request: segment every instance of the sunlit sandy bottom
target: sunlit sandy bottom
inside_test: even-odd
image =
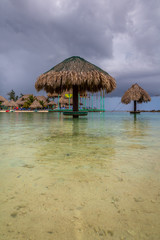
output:
[[[119,117],[121,122],[114,129],[110,127],[118,121],[113,118],[109,120],[105,118],[82,120],[75,122],[50,117],[46,119],[43,115],[40,120],[36,115],[35,119],[26,118],[19,119],[17,124],[10,123],[10,130],[7,131],[6,119],[0,119],[6,133],[1,128],[1,142],[0,196],[0,240],[76,240],[96,240],[100,239],[127,240],[160,240],[160,176],[159,172],[160,166],[160,154],[158,146],[159,135],[155,131],[151,122],[141,121],[135,123]]]

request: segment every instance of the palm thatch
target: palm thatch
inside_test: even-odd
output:
[[[24,105],[25,101],[22,101],[22,98],[20,98],[16,101],[16,105],[17,103],[19,107],[20,106]]]
[[[21,98],[22,102],[23,101],[27,100],[30,96],[33,96],[33,94],[25,94],[27,95],[23,95]]]
[[[49,93],[46,95],[50,98],[58,98],[58,96],[61,96],[59,94],[55,93]]]
[[[44,96],[36,96],[35,98],[39,101],[41,101],[46,102],[47,100],[48,99]]]
[[[12,100],[9,102],[7,101],[3,102],[3,105],[9,107],[18,107],[18,104]]]
[[[109,74],[98,67],[79,57],[75,56],[65,60],[54,67],[47,72],[41,75],[37,80],[35,84],[35,88],[39,91],[43,89],[48,93],[61,93],[65,91],[69,91],[73,88],[73,112],[78,111],[78,92],[83,93],[87,91],[93,92],[97,92],[103,89],[108,93],[113,91],[116,87],[116,82],[114,78],[109,75]],[[73,114],[73,117],[78,117],[78,115]]]
[[[151,101],[151,99],[148,93],[143,89],[136,83],[137,84],[132,85],[132,87],[127,90],[123,96],[121,100],[121,102],[125,104],[129,104],[131,101],[135,101],[139,103]]]
[[[59,101],[59,104],[64,105],[69,105],[69,99],[67,98],[61,97]],[[73,105],[73,99],[70,99],[70,105]]]
[[[131,113],[135,113],[139,113],[139,111],[137,112],[137,102],[139,103],[151,101],[151,99],[148,93],[143,89],[136,83],[137,84],[132,85],[132,87],[127,90],[123,96],[121,100],[121,102],[125,104],[129,104],[132,101],[134,101],[134,111],[131,111]]]
[[[39,91],[43,89],[47,92],[52,93],[57,92],[55,93],[60,93],[64,91],[67,91],[73,88],[74,85],[78,86],[79,93],[80,92],[88,91],[95,92],[96,92],[102,89],[105,89],[107,93],[112,92],[116,87],[116,82],[114,78],[109,75],[109,74],[98,67],[79,57],[74,56],[65,60],[54,67],[47,72],[41,75],[40,75],[35,84],[35,88]]]
[[[10,106],[11,107],[18,107],[18,105],[15,101],[12,100],[9,102]]]
[[[3,102],[8,100],[6,99],[2,96],[0,96],[0,102]]]
[[[32,109],[42,108],[42,106],[36,99],[30,106],[31,110]]]
[[[57,105],[54,101],[50,101],[50,102],[46,104],[49,106],[54,106],[52,105],[56,106]]]
[[[4,102],[3,101],[1,105],[3,106],[7,106],[8,108],[9,102],[10,101],[6,100]]]

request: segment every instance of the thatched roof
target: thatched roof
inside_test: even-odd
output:
[[[30,108],[34,109],[38,108],[42,108],[42,106],[36,99],[30,106]]]
[[[15,102],[19,105],[17,106],[20,106],[24,105],[24,103],[26,102],[22,101]]]
[[[0,102],[3,102],[8,100],[6,99],[2,96],[0,96]]]
[[[49,93],[46,95],[50,98],[58,98],[58,94],[56,93]],[[60,96],[60,95],[59,94],[59,96]]]
[[[23,100],[22,102],[22,98],[19,98],[16,102],[16,104],[21,105],[22,105],[26,102]]]
[[[3,105],[9,107],[18,107],[18,104],[12,100],[9,102],[7,101],[3,102]]]
[[[47,105],[51,106],[56,105],[57,105],[54,101],[50,101]]]
[[[107,93],[111,92],[112,91],[116,88],[116,82],[114,78],[109,75],[109,74],[98,67],[79,57],[74,56],[65,60],[54,67],[47,72],[41,75],[37,80],[35,84],[35,88],[39,91],[43,89],[47,92],[54,93],[54,92],[59,93],[64,92],[62,91],[67,91],[73,88],[73,85],[77,85],[79,88],[79,92],[87,92],[85,91],[97,92],[102,89],[105,89]]]
[[[69,105],[69,99],[67,99],[63,97],[61,97],[59,101],[60,104],[63,105],[61,104],[65,105]],[[70,105],[73,105],[73,99],[70,99]]]
[[[40,101],[46,102],[47,98],[44,96],[36,96],[36,98],[39,102]]]
[[[135,101],[137,101],[139,103],[151,101],[151,99],[148,93],[143,89],[136,83],[137,84],[132,85],[132,87],[127,90],[121,99],[121,102],[125,104],[129,104],[132,100]]]
[[[1,105],[4,106],[8,106],[9,105],[9,101],[7,100],[4,101],[4,103],[3,101]]]
[[[33,96],[33,94],[25,94],[27,95],[23,95],[21,98],[22,102],[23,101],[29,98],[29,96]]]

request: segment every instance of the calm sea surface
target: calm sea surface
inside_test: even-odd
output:
[[[127,113],[90,113],[88,117],[77,119],[69,118],[57,113],[0,113],[0,240],[96,240],[100,239],[127,240],[160,240],[160,234],[160,118],[160,113],[142,113],[136,117]]]

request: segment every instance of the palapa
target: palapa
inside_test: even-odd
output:
[[[30,106],[31,110],[32,109],[42,108],[42,106],[36,99]]]
[[[78,92],[82,93],[88,91],[93,92],[97,92],[103,89],[108,93],[113,91],[116,87],[116,82],[114,78],[109,75],[109,74],[98,67],[81,58],[77,56],[72,56],[74,57],[69,58],[58,64],[54,67],[45,73],[39,76],[35,84],[35,88],[39,91],[43,89],[48,93],[61,93],[65,91],[70,91],[68,90],[73,89],[73,111],[78,111]]]
[[[1,105],[3,106],[7,106],[8,108],[9,102],[10,101],[6,100],[4,102],[3,101]]]
[[[54,101],[49,101],[51,102],[47,103],[48,106],[52,106],[55,105],[53,106],[57,105]]]
[[[11,101],[7,101],[3,102],[3,105],[9,107],[18,107],[18,104],[12,100]]]
[[[33,94],[26,94],[22,96],[21,99],[22,101],[26,101],[30,96],[33,96]]]
[[[0,102],[3,102],[8,100],[6,99],[2,96],[0,96]]]
[[[129,104],[132,101],[134,101],[134,112],[138,111],[137,110],[136,104],[137,102],[139,103],[151,101],[151,99],[148,93],[136,83],[137,84],[132,85],[131,88],[128,89],[125,93],[121,99],[121,102],[125,104]]]
[[[60,104],[63,105],[69,105],[69,98],[67,98],[61,97],[59,101]],[[73,105],[73,99],[70,99],[70,105]]]
[[[15,101],[12,100],[9,102],[10,106],[11,107],[18,107],[18,105]]]
[[[35,98],[39,101],[41,101],[46,102],[47,100],[48,99],[44,96],[36,96]]]
[[[24,105],[25,101],[23,100],[21,99],[23,98],[19,98],[16,102],[16,105],[17,103],[19,107],[20,106]]]
[[[55,93],[49,93],[46,95],[50,98],[58,98],[58,96],[61,96],[59,94]]]
[[[54,67],[45,73],[41,75],[40,75],[35,84],[36,89],[39,91],[43,89],[48,93],[60,93],[64,91],[67,91],[73,88],[74,84],[78,86],[80,92],[88,91],[95,92],[96,92],[102,89],[105,89],[107,93],[111,92],[112,91],[116,88],[116,82],[114,78],[109,75],[109,74],[98,67],[79,57],[71,57],[58,64]]]

